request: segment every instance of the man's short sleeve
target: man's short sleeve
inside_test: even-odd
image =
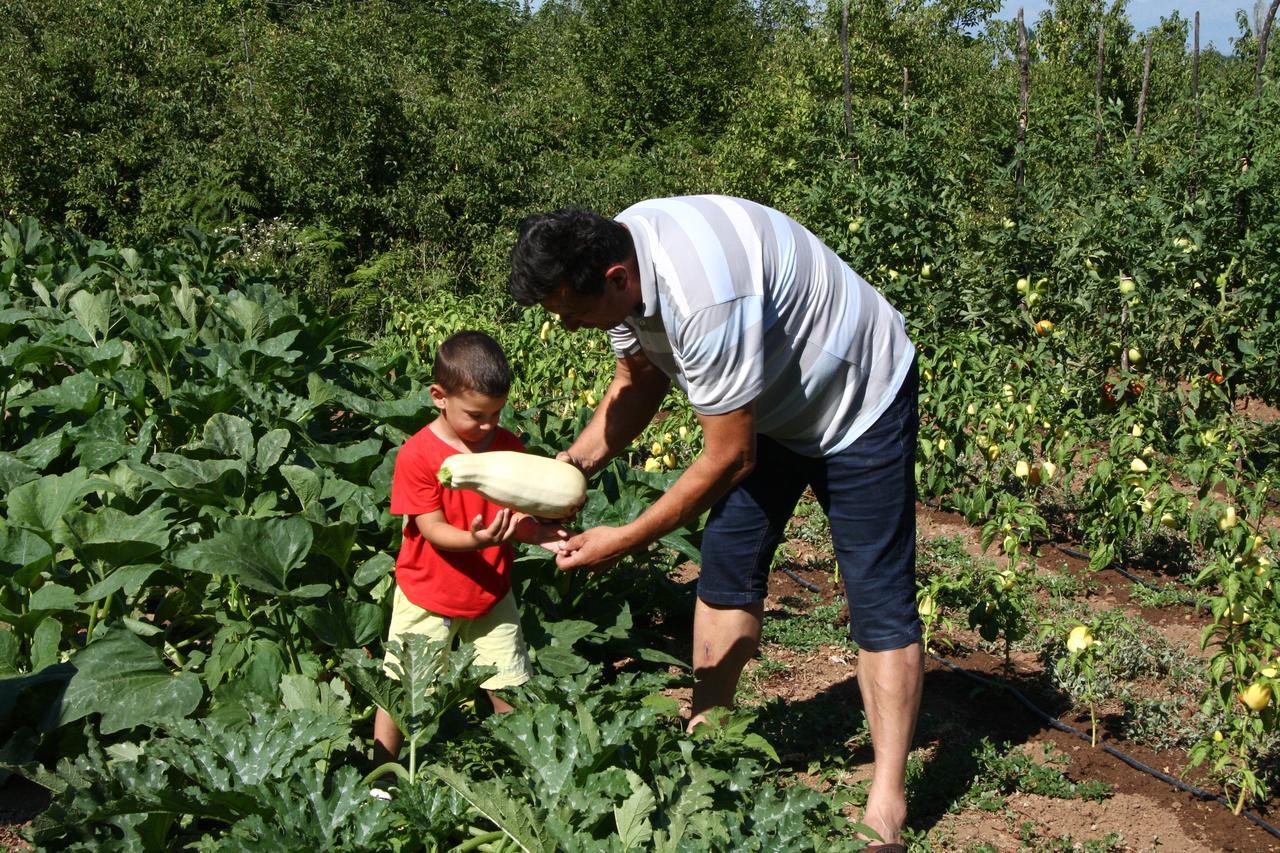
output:
[[[616,357],[620,359],[634,354],[640,350],[641,346],[634,332],[629,326],[623,324],[613,328],[608,331],[609,340]]]
[[[763,346],[762,299],[758,296],[745,296],[734,300],[710,306],[693,313],[681,326],[675,344],[681,371],[687,382],[687,393],[693,408],[701,414],[718,415],[737,409],[755,400],[763,388]]]
[[[397,456],[393,475],[390,512],[394,515],[419,515],[441,509],[441,487],[437,478],[438,465],[434,464],[421,444],[410,441],[403,446]]]

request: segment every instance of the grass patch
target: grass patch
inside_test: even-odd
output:
[[[1061,799],[1078,799],[1100,801],[1111,795],[1111,787],[1098,780],[1075,782],[1067,777],[1063,768],[1069,766],[1069,759],[1065,754],[1047,749],[1043,762],[1037,762],[1031,756],[1007,743],[997,747],[984,737],[978,745],[976,756],[978,771],[969,790],[959,801],[959,805],[986,811],[997,811],[1003,809],[1007,795],[1018,792]]]
[[[764,620],[762,631],[762,642],[775,644],[799,652],[809,652],[823,645],[836,646],[848,649],[857,649],[849,635],[848,624],[839,618],[845,602],[843,598],[836,598],[825,604],[817,603],[821,600],[814,595],[807,603],[807,608],[803,608],[793,599],[786,602],[794,606],[781,611],[770,612]]]

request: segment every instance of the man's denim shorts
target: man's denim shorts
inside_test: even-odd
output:
[[[772,558],[802,492],[809,485],[830,520],[833,544],[849,605],[853,640],[868,651],[888,651],[911,645],[922,637],[916,602],[915,553],[915,487],[914,468],[918,427],[918,365],[913,364],[893,402],[867,431],[842,452],[822,459],[800,455],[761,435],[757,436],[756,462],[752,473],[714,506],[704,531],[698,597],[707,604],[733,607],[764,601]]]

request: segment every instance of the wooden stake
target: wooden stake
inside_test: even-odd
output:
[[[1017,140],[1019,153],[1015,169],[1015,187],[1020,191],[1023,187],[1025,175],[1025,161],[1024,150],[1028,120],[1029,80],[1029,54],[1027,34],[1025,26],[1023,9],[1019,8],[1017,16],[1020,89],[1020,108],[1018,116]]]
[[[1269,35],[1280,4],[1280,0],[1273,0],[1262,25],[1259,40],[1259,49],[1255,75],[1255,95],[1260,95],[1262,88],[1262,76],[1265,64]]]
[[[1100,157],[1103,151],[1104,141],[1103,110],[1104,51],[1105,41],[1105,30],[1104,25],[1100,23],[1099,28],[1097,50],[1097,67],[1095,83],[1095,102],[1096,124],[1095,157]]]
[[[849,38],[849,7],[848,0],[843,3],[841,30],[840,36],[841,40],[843,63],[843,100],[845,129],[847,137],[853,139],[851,92],[851,68]]]
[[[1194,26],[1193,59],[1191,79],[1191,94],[1193,99],[1194,113],[1194,139],[1198,150],[1198,144],[1201,121],[1199,90],[1200,53],[1200,14],[1198,10],[1194,16]]]
[[[1198,160],[1199,144],[1201,125],[1201,108],[1199,94],[1200,46],[1200,14],[1198,10],[1194,16],[1193,59],[1191,74],[1191,95],[1193,102],[1193,143],[1192,150],[1193,158]],[[1193,170],[1189,190],[1190,198],[1195,199],[1198,194],[1198,174]]]
[[[910,80],[908,67],[903,65],[902,102],[903,113],[902,118],[902,131],[905,139],[908,133],[908,95]]]
[[[1150,76],[1153,40],[1148,36],[1145,52],[1143,79],[1138,108],[1137,120],[1135,127],[1135,137],[1133,151],[1133,158],[1136,159],[1145,120],[1146,103],[1149,91]]]

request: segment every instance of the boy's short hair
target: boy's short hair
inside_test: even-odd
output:
[[[540,303],[564,286],[580,296],[593,296],[602,292],[605,284],[604,272],[613,264],[626,262],[635,251],[629,231],[620,223],[588,210],[566,208],[556,211],[531,215],[520,221],[518,238],[511,255],[511,273],[508,285],[509,293],[518,304],[525,305]]]
[[[504,397],[508,395],[511,383],[511,373],[508,362],[499,344],[491,337],[483,332],[470,330],[456,333],[444,341],[438,348],[433,369],[433,381],[448,393],[471,391],[491,397]]]

